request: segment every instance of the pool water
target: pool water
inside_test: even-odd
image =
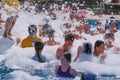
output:
[[[95,27],[97,21],[101,21],[98,19],[92,19],[94,20],[88,19],[84,19],[86,20],[84,21],[90,25],[90,28]],[[113,21],[117,22],[118,26],[118,30],[120,30],[120,20],[104,20],[106,25],[109,25],[110,26]]]
[[[31,78],[26,78],[23,76],[17,78],[17,77],[14,76],[16,75],[10,74],[15,71],[20,72],[24,73],[22,72],[24,72],[31,75],[32,76],[36,76],[40,78],[38,79],[34,79],[37,80],[73,80],[73,79],[65,78],[60,78],[56,77],[55,73],[54,72],[54,66],[51,64],[47,64],[47,66],[43,69],[41,69],[37,70],[39,69],[32,70],[32,68],[30,69],[31,68],[21,69],[11,69],[5,66],[5,61],[2,61],[0,64],[0,80],[22,80],[20,79],[24,80],[28,80]],[[113,74],[102,74],[97,76],[97,80],[120,80],[120,77]],[[79,77],[74,79],[74,80],[76,80],[80,79],[80,76],[76,76]],[[79,72],[79,75],[81,75],[81,72]]]

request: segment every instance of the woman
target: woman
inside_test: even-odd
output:
[[[117,32],[118,28],[118,26],[117,22],[113,21],[115,22],[112,22],[110,29],[110,32],[114,33]]]
[[[41,53],[44,47],[44,44],[41,42],[36,42],[34,41],[33,43],[35,50],[36,53],[35,56],[32,57],[33,60],[41,62],[45,62],[45,58],[44,55],[43,57]]]
[[[103,62],[106,57],[106,54],[104,53],[105,47],[105,45],[103,41],[101,40],[97,40],[94,45],[94,53],[93,51],[94,56],[100,58],[100,63],[102,60]]]
[[[78,74],[75,69],[74,69],[70,66],[71,60],[71,54],[68,52],[64,52],[60,59],[61,63],[61,65],[57,65],[56,67],[56,71],[55,69],[57,76],[62,77],[69,78],[73,78],[78,75]]]
[[[84,43],[83,44],[83,45],[78,47],[77,54],[76,58],[75,56],[74,63],[76,60],[80,61],[91,61],[92,59],[92,54],[91,56],[92,52],[92,44],[88,42]],[[80,60],[78,60],[78,59],[79,59]]]

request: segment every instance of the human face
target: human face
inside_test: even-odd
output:
[[[65,46],[63,46],[67,49],[71,49],[73,44],[73,41],[65,41]]]
[[[104,52],[105,46],[106,45],[102,44],[98,47],[96,47],[97,52],[100,54]]]
[[[69,63],[63,55],[62,55],[60,59],[61,63],[61,65],[65,65],[69,64]]]

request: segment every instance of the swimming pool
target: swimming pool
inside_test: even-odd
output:
[[[28,67],[24,69],[11,69],[5,66],[5,62],[3,61],[4,62],[0,63],[0,80],[72,80],[74,79],[65,78],[67,79],[63,78],[60,78],[56,77],[55,73],[54,72],[54,65],[49,63],[50,64],[47,64],[44,68],[43,70],[43,68],[38,70],[39,69],[33,69],[29,67]],[[115,74],[102,74],[97,76],[97,80],[120,80],[120,76],[116,76]],[[78,77],[73,80],[76,80],[80,79],[81,72],[79,72],[79,76],[76,76]],[[18,76],[18,74],[20,75],[22,76]]]
[[[90,26],[89,25],[90,28],[95,27],[97,21],[102,21],[99,19],[85,19],[85,22],[89,24]],[[117,22],[118,26],[118,30],[120,30],[120,20],[104,20],[101,22],[103,22],[107,25],[112,25],[110,24],[114,21]]]

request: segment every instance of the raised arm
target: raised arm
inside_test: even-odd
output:
[[[82,50],[81,46],[79,46],[77,50],[77,54],[74,60],[74,62],[77,60]]]

